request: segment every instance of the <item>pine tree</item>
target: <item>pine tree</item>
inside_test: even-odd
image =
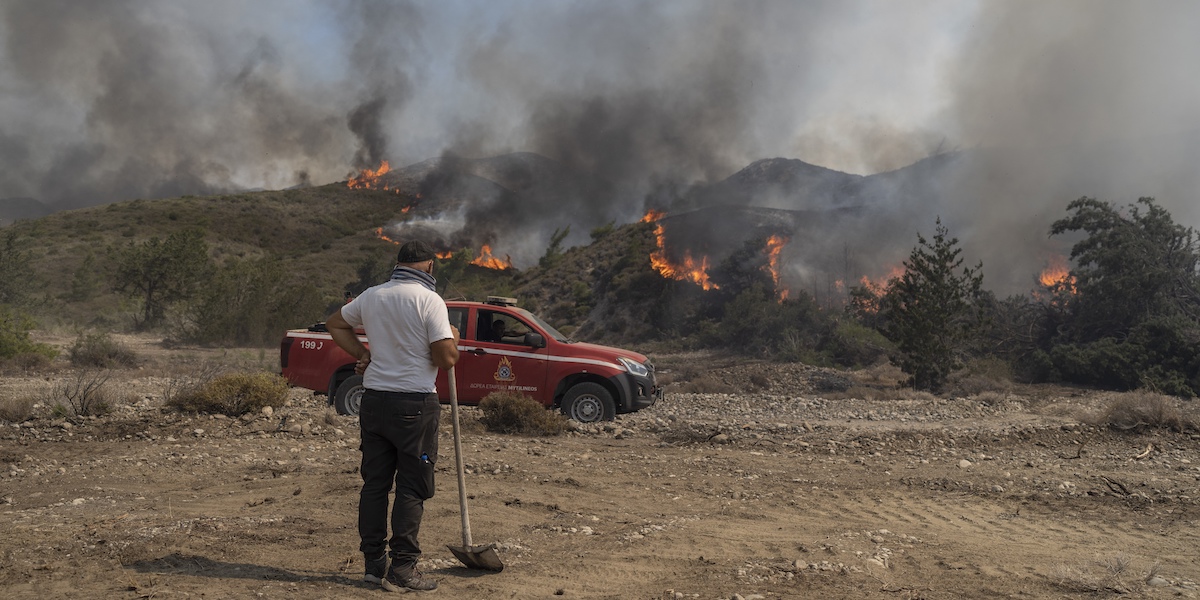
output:
[[[897,354],[893,358],[917,389],[937,391],[945,384],[950,374],[962,366],[962,356],[969,345],[970,337],[979,330],[982,320],[975,300],[982,294],[982,263],[973,268],[963,268],[960,275],[955,273],[963,263],[957,238],[951,238],[938,218],[932,243],[918,233],[918,244],[904,263],[906,273],[892,281],[882,300],[881,311],[883,315],[885,335],[897,345]]]

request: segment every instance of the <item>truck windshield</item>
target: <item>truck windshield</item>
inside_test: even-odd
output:
[[[561,343],[573,343],[573,341],[558,331],[553,327],[529,311],[522,309],[518,309],[522,315],[526,316],[549,335],[557,341]]]

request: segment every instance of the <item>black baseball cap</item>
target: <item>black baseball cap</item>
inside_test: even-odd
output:
[[[413,240],[406,243],[401,246],[397,255],[397,263],[419,263],[435,259],[436,255],[432,247],[428,244],[419,240]]]

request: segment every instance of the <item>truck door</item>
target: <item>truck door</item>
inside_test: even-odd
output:
[[[539,331],[518,316],[504,311],[479,308],[472,310],[475,314],[469,333],[460,342],[460,357],[456,367],[459,401],[475,404],[491,392],[500,391],[520,392],[544,404],[551,403],[553,390],[545,390],[548,367],[546,347],[535,349],[525,343],[525,333]]]

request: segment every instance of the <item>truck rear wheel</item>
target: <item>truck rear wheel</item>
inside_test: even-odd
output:
[[[611,393],[602,385],[592,382],[585,382],[574,385],[569,389],[562,402],[562,413],[571,419],[583,423],[590,423],[615,419],[615,404]]]
[[[337,413],[343,415],[355,416],[359,415],[362,394],[364,390],[362,375],[353,375],[342,382],[338,387],[335,393],[334,400],[334,405]]]

